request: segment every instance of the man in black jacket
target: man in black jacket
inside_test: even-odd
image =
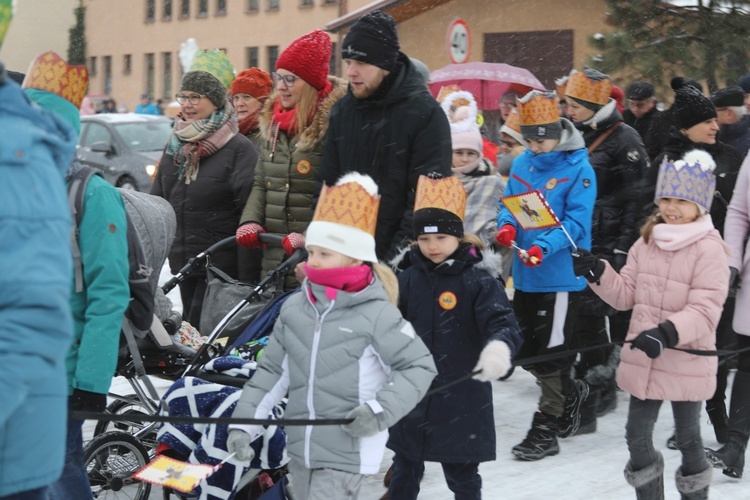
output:
[[[452,152],[450,128],[446,115],[424,85],[424,81],[407,56],[401,52],[394,20],[386,13],[375,11],[360,18],[350,29],[342,43],[342,58],[346,64],[346,76],[349,82],[349,91],[332,109],[323,157],[319,172],[321,181],[331,186],[346,172],[355,171],[370,175],[378,183],[381,199],[375,238],[377,256],[382,260],[391,257],[410,235],[415,190],[418,177],[437,170],[448,177],[451,173]]]
[[[626,89],[627,107],[623,112],[622,117],[623,122],[636,130],[645,143],[648,131],[654,118],[661,113],[656,107],[656,99],[654,95],[654,87],[651,83],[642,81],[635,81]]]

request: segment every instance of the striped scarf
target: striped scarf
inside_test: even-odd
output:
[[[173,156],[174,163],[177,168],[178,179],[184,179],[186,184],[189,184],[197,178],[200,158],[208,157],[215,153],[237,134],[238,130],[237,118],[231,105],[226,105],[223,109],[215,111],[208,119],[199,120],[189,123],[179,119],[175,124],[173,132],[167,145],[166,152]]]

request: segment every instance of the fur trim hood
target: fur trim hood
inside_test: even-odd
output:
[[[494,277],[501,276],[503,257],[497,252],[484,240],[485,248],[481,250],[475,248],[476,255],[479,257],[479,261],[473,263],[474,267],[484,270]],[[388,264],[396,274],[411,266],[412,265],[409,253],[416,244],[403,247],[399,251]],[[415,251],[419,251],[417,248]]]
[[[309,125],[298,137],[297,143],[296,147],[301,151],[311,151],[318,143],[324,139],[328,129],[329,121],[328,119],[333,105],[342,97],[346,94],[348,87],[348,82],[340,78],[328,75],[328,79],[332,84],[332,90],[323,100]],[[279,98],[278,93],[274,91],[266,102],[259,116],[259,123],[261,134],[264,140],[268,141],[272,139],[271,126],[273,118],[273,110],[274,104]]]

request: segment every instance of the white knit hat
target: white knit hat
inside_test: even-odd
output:
[[[319,246],[364,262],[378,262],[374,237],[380,198],[377,185],[368,175],[352,172],[341,177],[334,187],[323,186],[313,219],[306,231],[306,246]]]

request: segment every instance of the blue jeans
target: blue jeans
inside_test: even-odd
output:
[[[0,500],[47,500],[48,498],[47,491],[48,493],[48,488],[46,487],[20,492],[6,496],[0,496]]]
[[[67,427],[65,462],[61,478],[49,486],[49,500],[65,500],[74,499],[79,500],[93,499],[87,474],[83,461],[82,420],[68,420]]]
[[[641,400],[631,395],[626,431],[626,438],[631,458],[632,470],[637,471],[650,465],[656,461],[657,454],[653,442],[653,430],[663,400]],[[682,454],[682,476],[688,476],[702,472],[709,466],[707,461],[700,433],[700,414],[702,401],[695,402],[671,401],[675,427],[675,435],[679,449]]]
[[[411,461],[397,454],[393,457],[393,471],[389,488],[389,500],[416,500],[420,489],[420,483],[424,474],[425,467],[423,461]],[[455,500],[481,500],[481,477],[478,472],[478,463],[441,463],[446,481],[449,488],[454,494]]]

